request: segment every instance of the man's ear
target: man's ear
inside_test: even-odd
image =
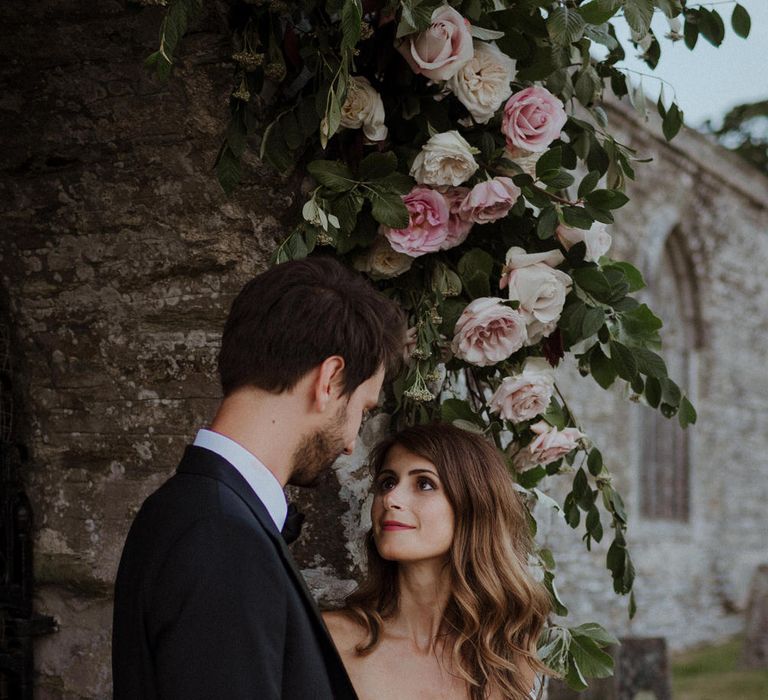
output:
[[[325,359],[320,365],[313,388],[313,396],[316,406],[321,412],[326,410],[329,405],[333,403],[333,400],[339,398],[343,392],[343,374],[345,366],[344,358],[338,355],[334,355]]]

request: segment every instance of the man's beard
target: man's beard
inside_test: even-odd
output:
[[[345,448],[343,436],[343,429],[347,419],[347,409],[344,405],[325,428],[303,438],[293,455],[291,475],[287,483],[292,486],[309,487],[316,485],[321,475],[330,468],[335,461],[343,452]]]

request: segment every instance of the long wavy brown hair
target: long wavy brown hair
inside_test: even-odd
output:
[[[545,587],[531,576],[527,565],[532,543],[525,508],[513,486],[502,457],[493,445],[480,436],[446,423],[410,427],[385,439],[373,451],[370,464],[374,479],[383,468],[389,450],[396,444],[434,464],[455,516],[454,537],[448,554],[449,596],[439,633],[443,653],[449,656],[450,670],[467,682],[471,700],[485,700],[494,690],[509,700],[529,700],[530,692],[523,679],[530,675],[520,671],[526,665],[539,674],[553,675],[536,656],[537,642],[550,610],[550,599]],[[367,637],[357,648],[357,654],[365,655],[373,651],[380,641],[383,622],[398,610],[398,562],[382,559],[377,550],[370,530],[365,539],[368,561],[367,575],[361,584],[346,600],[345,611],[366,629]]]

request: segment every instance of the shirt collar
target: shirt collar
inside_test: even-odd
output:
[[[285,522],[287,511],[287,503],[283,489],[276,477],[260,460],[235,441],[225,436],[208,429],[200,429],[193,444],[211,451],[221,456],[235,468],[243,477],[267,509],[278,530],[281,531]]]

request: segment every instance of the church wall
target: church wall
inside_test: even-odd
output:
[[[222,9],[216,5],[187,40],[173,80],[161,87],[140,65],[155,45],[159,11],[128,12],[122,2],[47,1],[4,5],[0,71],[8,89],[0,97],[0,123],[8,137],[0,147],[4,177],[0,189],[4,222],[0,245],[0,280],[8,297],[14,338],[15,380],[23,395],[23,438],[28,448],[27,489],[36,515],[36,609],[59,620],[59,630],[36,644],[37,698],[72,700],[106,698],[110,692],[109,648],[112,583],[130,521],[144,498],[172,473],[184,446],[210,417],[220,395],[214,370],[219,334],[229,303],[244,282],[264,267],[298,202],[296,182],[282,182],[252,159],[240,190],[229,200],[220,191],[211,171],[224,124],[230,70]],[[578,619],[599,619],[616,631],[666,635],[678,647],[738,630],[749,574],[764,555],[767,439],[758,422],[768,407],[768,376],[759,365],[766,328],[768,245],[768,187],[746,168],[694,135],[684,135],[670,147],[628,113],[611,111],[622,131],[655,163],[637,166],[642,181],[632,186],[633,202],[625,211],[615,250],[643,266],[676,226],[689,244],[700,297],[702,344],[696,351],[695,396],[701,417],[692,437],[692,517],[688,525],[642,522],[637,517],[639,407],[580,381],[566,381],[568,398],[610,460],[633,517],[630,536],[638,569],[638,616],[631,626],[610,590],[609,575],[568,544],[579,538],[553,521],[544,531],[561,558],[560,588]],[[316,593],[325,601],[340,597],[352,587],[360,566],[359,538],[368,490],[361,463],[383,420],[371,419],[356,454],[340,463],[315,492],[298,495],[309,522],[294,550]],[[605,551],[598,546],[592,557],[600,562]]]

